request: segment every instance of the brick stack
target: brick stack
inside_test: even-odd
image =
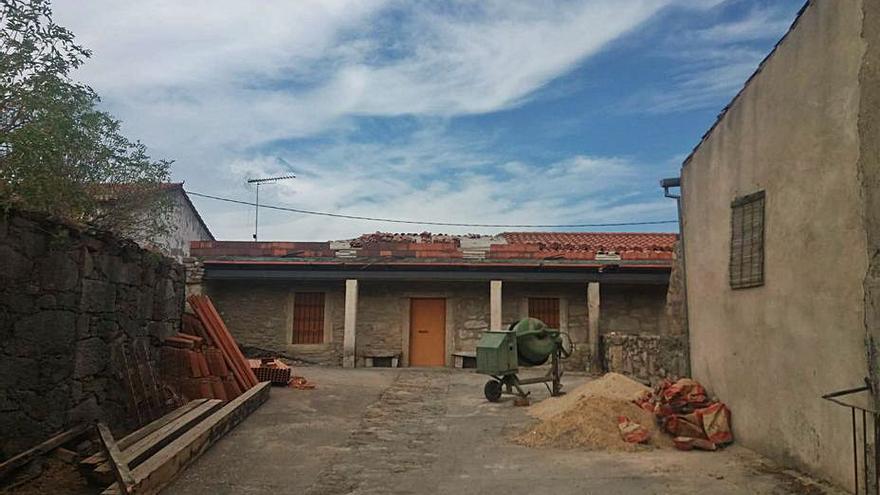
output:
[[[218,399],[226,401],[241,395],[241,391],[229,375],[229,371],[224,367],[211,366],[210,356],[218,351],[214,348],[206,345],[204,340],[200,337],[186,333],[179,333],[164,340],[161,348],[162,376],[164,382],[171,386],[177,393],[188,400],[203,399]]]
[[[202,399],[218,399],[226,401],[239,396],[242,392],[226,366],[218,349],[205,343],[203,338],[188,332],[196,332],[184,317],[183,332],[164,340],[161,350],[161,368],[164,382],[170,385],[180,395],[189,400]]]
[[[223,379],[220,385],[212,385],[216,387],[221,386],[229,392],[234,393],[235,397],[259,383],[256,377],[231,334],[214,306],[208,297],[203,295],[192,295],[187,300],[195,314],[184,314],[182,320],[184,333],[191,333],[200,337],[214,349],[207,353],[210,371]],[[229,395],[229,399],[235,398]]]

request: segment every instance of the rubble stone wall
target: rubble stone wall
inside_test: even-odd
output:
[[[672,378],[686,376],[688,368],[687,357],[687,342],[684,336],[673,336],[615,333],[610,333],[602,336],[602,350],[605,368],[608,372],[617,372],[653,384],[667,377]]]
[[[229,330],[245,354],[250,357],[267,356],[281,357],[310,364],[337,366],[342,364],[342,348],[344,329],[344,282],[231,281],[230,280],[204,280],[201,290],[211,298]],[[325,294],[326,315],[329,319],[330,331],[322,344],[292,344],[292,305],[296,292],[321,292]]]
[[[312,364],[337,366],[341,364],[344,323],[344,281],[319,282],[201,280],[203,268],[191,261],[188,265],[189,292],[203,290],[211,297],[231,332],[247,354],[279,356]],[[449,337],[446,344],[448,352],[474,352],[483,331],[489,330],[489,283],[393,282],[361,281],[358,285],[358,307],[356,337],[357,366],[363,365],[365,356],[404,356],[411,298],[434,297],[446,299]],[[589,360],[587,318],[586,284],[544,284],[504,283],[502,291],[502,323],[505,327],[528,315],[528,297],[552,297],[560,299],[560,324],[576,345],[576,352],[564,362],[567,369],[584,371]],[[664,286],[610,285],[602,288],[602,322],[613,326],[602,332],[658,336],[665,327],[666,290]],[[291,345],[292,297],[297,291],[324,292],[327,306],[325,316],[330,319],[330,330],[322,344]],[[651,362],[665,362],[667,357],[657,357]],[[657,348],[659,352],[671,348],[664,345]],[[676,354],[669,361],[680,359],[675,347]]]
[[[0,460],[16,454],[79,422],[100,419],[117,431],[138,425],[124,366],[134,360],[137,352],[142,362],[155,364],[155,347],[164,337],[177,332],[184,302],[183,267],[168,258],[141,249],[133,242],[122,240],[108,233],[89,231],[61,224],[40,215],[13,211],[0,216]]]

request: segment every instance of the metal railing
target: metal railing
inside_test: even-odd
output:
[[[847,402],[842,398],[871,391],[870,382],[866,379],[866,385],[859,387],[838,391],[823,395],[821,398],[850,409],[851,417],[853,456],[853,490],[855,494],[860,493],[859,440],[858,417],[861,416],[861,463],[863,470],[862,486],[866,495],[870,493],[880,495],[880,456],[876,455],[876,447],[880,442],[880,430],[878,426],[880,422],[880,411]],[[870,423],[872,434],[870,444],[868,441],[868,427]],[[867,421],[870,416],[871,421]]]

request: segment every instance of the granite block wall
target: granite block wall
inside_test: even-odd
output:
[[[125,378],[125,363],[133,359],[132,350],[139,352],[143,361],[155,364],[155,348],[162,339],[178,330],[184,302],[183,267],[172,260],[140,248],[134,243],[105,232],[97,232],[56,222],[42,215],[12,211],[0,215],[0,459],[9,457],[44,440],[54,433],[82,421],[104,420],[116,430],[126,430],[137,426],[138,420],[129,386]]]

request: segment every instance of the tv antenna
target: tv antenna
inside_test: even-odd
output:
[[[261,184],[274,183],[283,180],[294,179],[296,175],[287,175],[281,176],[264,178],[248,179],[247,183],[256,185],[255,215],[255,227],[253,237],[254,242],[258,242],[259,203],[259,189]]]

